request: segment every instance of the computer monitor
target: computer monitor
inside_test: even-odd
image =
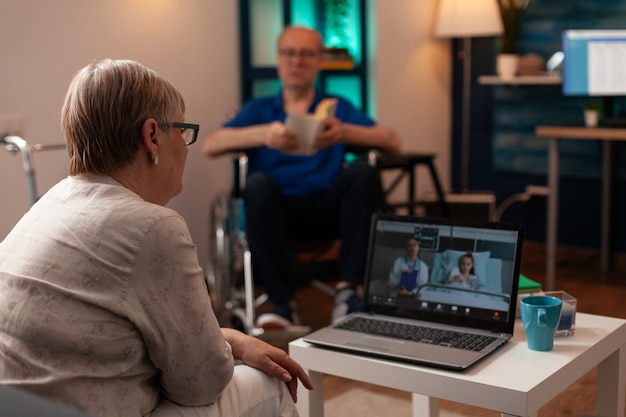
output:
[[[626,95],[626,29],[587,29],[585,30],[567,30],[562,33],[562,44],[564,57],[562,71],[563,84],[562,91],[565,96],[600,97],[604,103],[604,110],[600,125],[607,127],[626,127],[625,99]]]
[[[593,96],[597,97],[618,96],[626,96],[626,30],[568,30],[563,32],[562,37],[564,58],[563,65],[563,94],[567,96]]]

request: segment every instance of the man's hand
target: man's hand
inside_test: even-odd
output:
[[[294,133],[287,129],[283,123],[276,121],[271,123],[267,131],[265,142],[266,146],[283,152],[294,151],[299,147],[299,142]]]
[[[333,117],[328,117],[324,122],[324,126],[322,131],[316,140],[315,145],[315,149],[321,149],[332,146],[341,141],[344,135],[343,130],[343,124],[340,120]]]
[[[308,376],[298,363],[293,360],[285,351],[260,340],[231,329],[222,329],[225,338],[231,345],[234,358],[240,360],[249,366],[259,369],[271,376],[287,383],[288,388],[291,396],[295,403],[297,400],[297,389],[298,379],[308,389],[313,389],[313,385]]]

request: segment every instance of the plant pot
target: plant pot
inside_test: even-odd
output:
[[[497,60],[496,67],[498,76],[502,79],[507,80],[513,79],[516,75],[518,71],[519,56],[515,54],[500,54],[497,56]]]
[[[590,127],[594,127],[598,126],[599,120],[599,112],[596,110],[591,110],[587,109],[585,110],[584,111],[584,116],[585,126]]]

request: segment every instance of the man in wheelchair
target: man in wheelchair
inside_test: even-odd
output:
[[[298,283],[289,273],[288,248],[291,239],[305,240],[339,238],[341,243],[333,320],[359,309],[371,216],[377,209],[382,197],[378,170],[364,162],[345,163],[346,153],[375,149],[386,154],[399,154],[401,146],[400,139],[392,130],[379,125],[344,99],[337,96],[335,111],[323,119],[321,132],[315,138],[310,152],[300,152],[301,144],[295,132],[286,126],[287,115],[314,113],[319,103],[328,96],[315,88],[315,81],[323,62],[323,41],[319,32],[303,27],[287,27],[278,38],[278,74],[283,87],[277,96],[252,99],[231,120],[205,138],[202,151],[208,156],[217,156],[228,152],[245,150],[248,158],[248,174],[244,194],[247,236],[255,272],[263,284],[274,307],[272,312],[259,315],[257,325],[264,328],[280,328],[299,323],[294,298]]]

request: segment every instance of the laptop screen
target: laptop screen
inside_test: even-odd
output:
[[[514,324],[523,233],[520,225],[452,219],[434,219],[383,214],[376,214],[373,218],[370,236],[364,311],[413,318],[441,323],[466,326],[503,333],[512,333]]]

